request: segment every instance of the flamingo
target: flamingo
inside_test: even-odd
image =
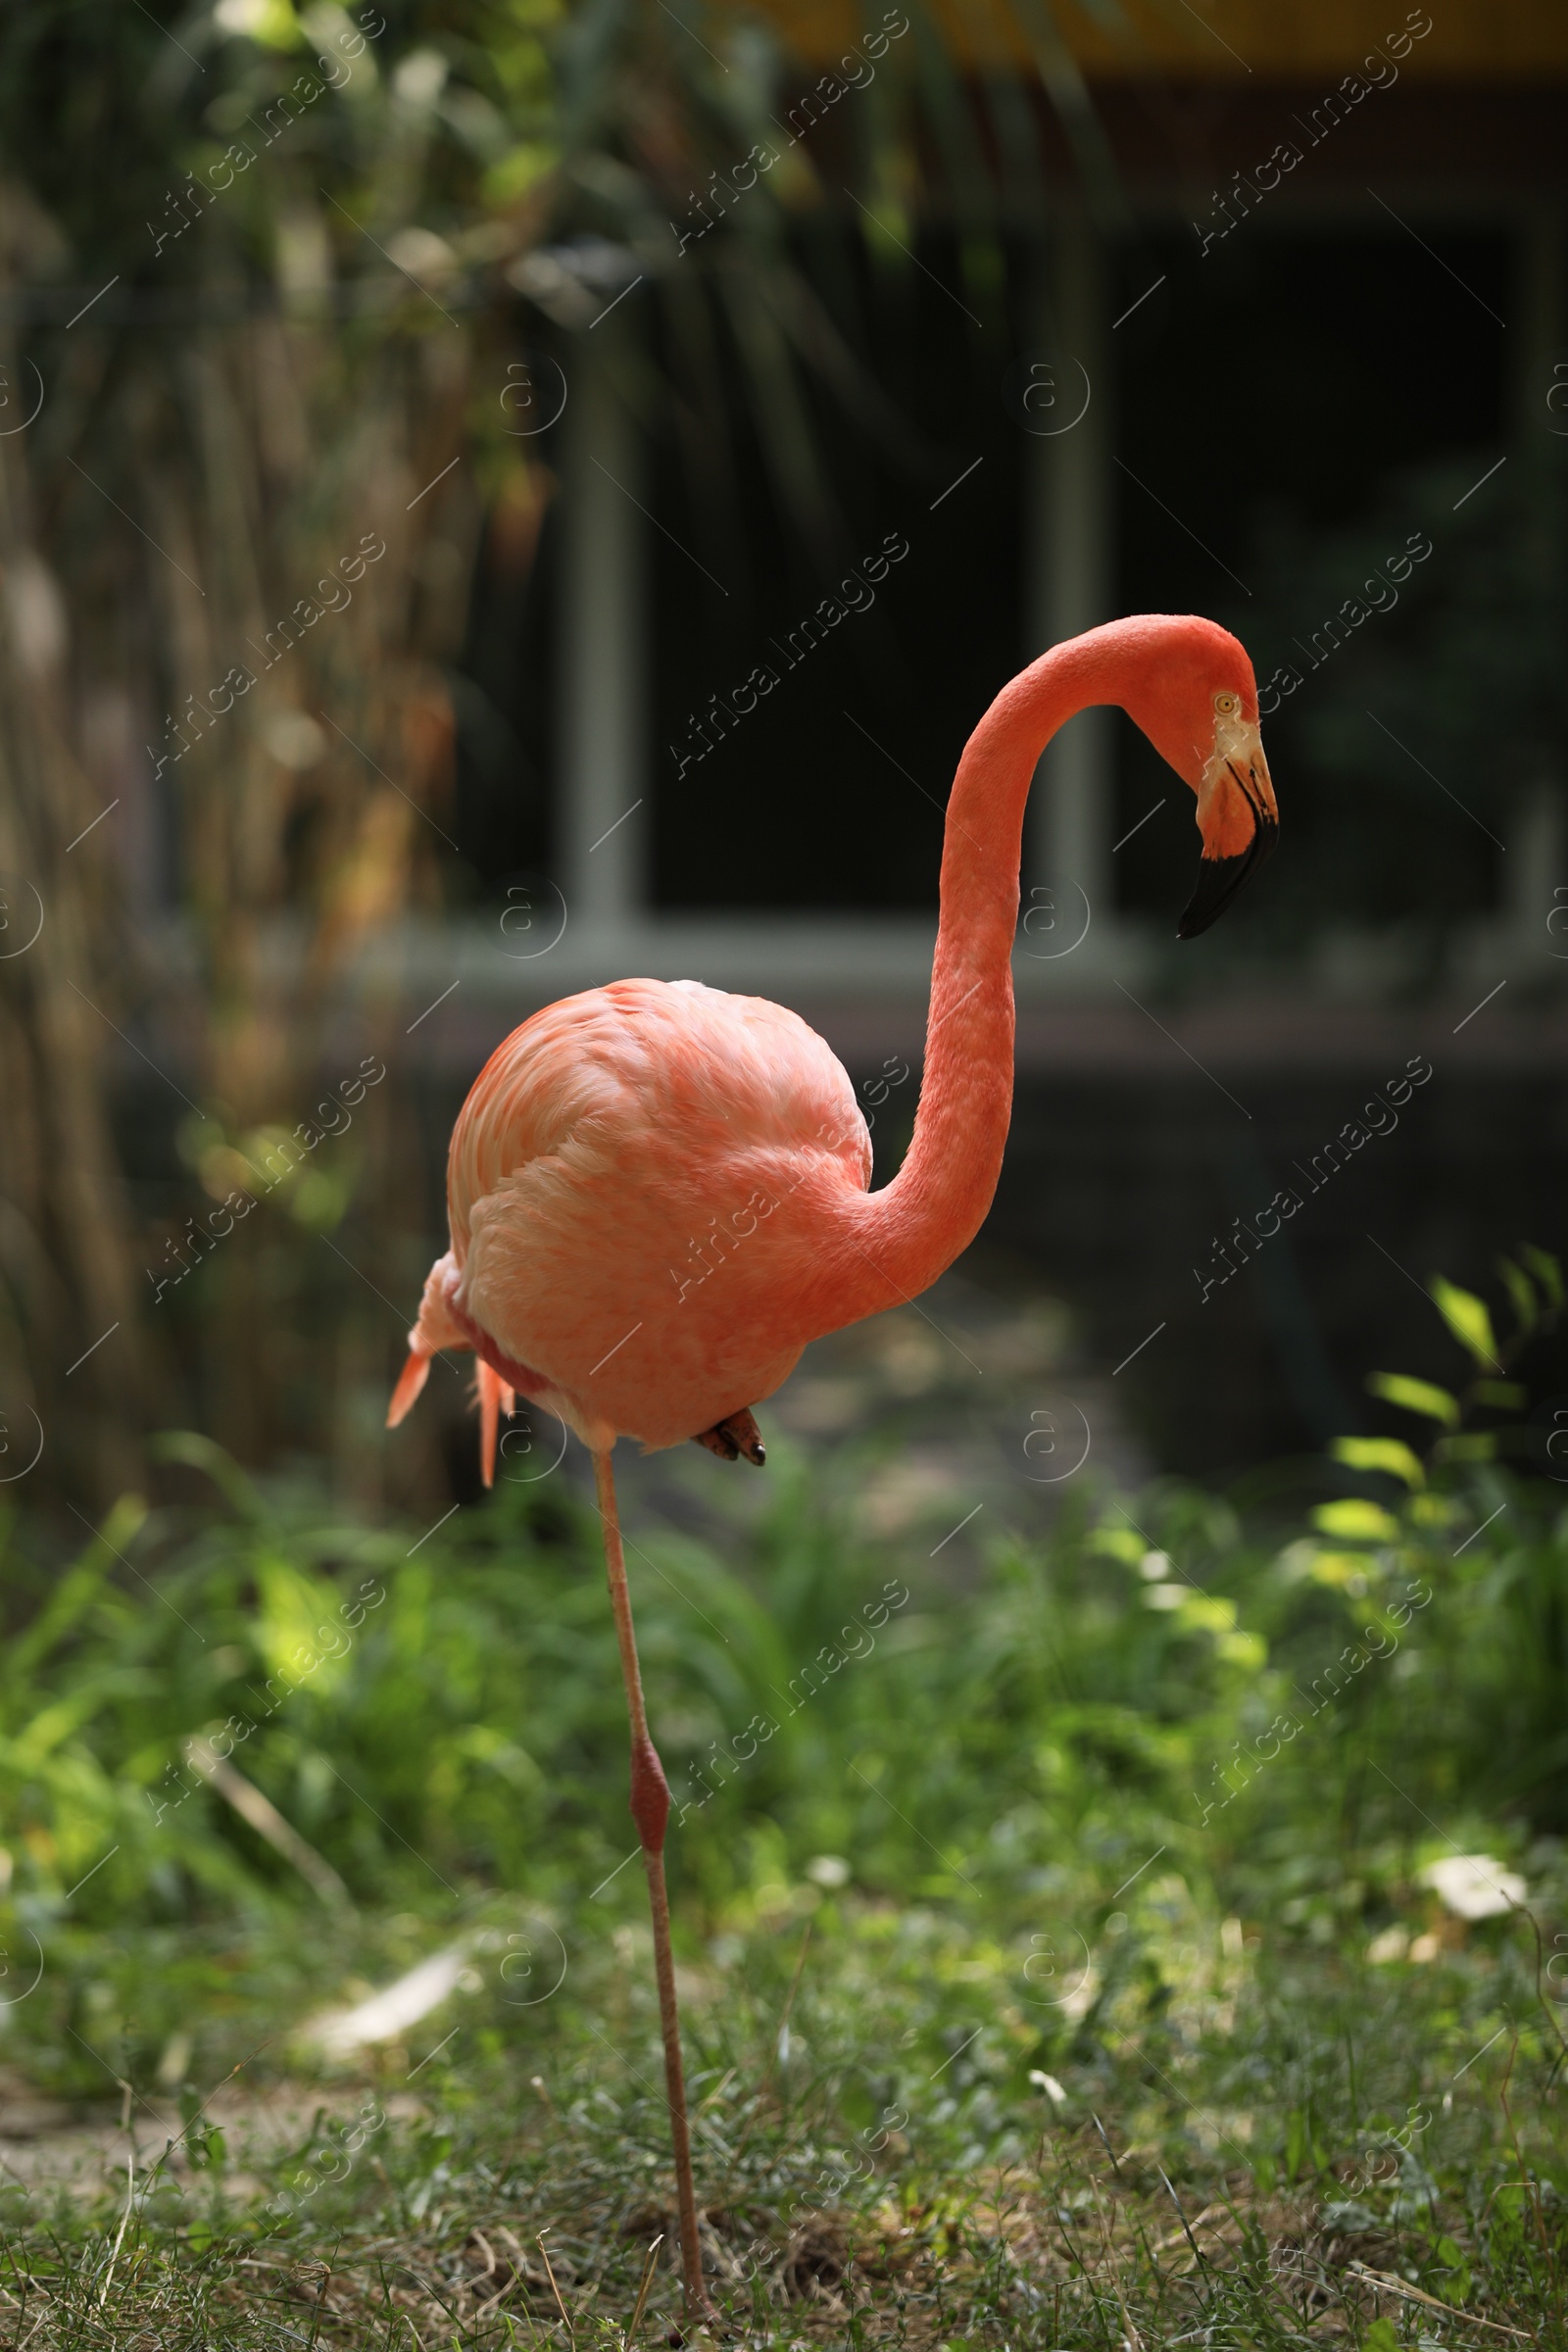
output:
[[[1276,842],[1279,815],[1260,740],[1253,668],[1238,640],[1204,617],[1134,615],[1055,645],[1000,692],[965,746],[948,805],[922,1086],[911,1143],[896,1179],[872,1193],[870,1138],[850,1078],[823,1040],[790,1009],[690,981],[626,979],[555,1003],[523,1022],[492,1054],[466,1102],[451,1138],[447,1186],[451,1247],[431,1268],[387,1418],[396,1427],[418,1396],[436,1350],[476,1353],[483,1478],[491,1484],[499,1419],[520,1394],[568,1425],[590,1449],[630,1727],[630,1803],[647,1874],[677,2189],[684,2301],[690,2320],[706,2313],[663,1863],[669,1789],[648,1728],[611,1460],[620,1436],[657,1449],[693,1439],[726,1459],[766,1457],[752,1406],[780,1388],[809,1341],[917,1297],[975,1236],[993,1200],[1011,1110],[1014,1016],[1011,975],[1024,807],[1040,752],[1067,717],[1091,705],[1120,705],[1196,796],[1201,847],[1198,884],[1178,928],[1183,939],[1205,930]]]

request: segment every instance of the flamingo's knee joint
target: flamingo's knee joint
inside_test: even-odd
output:
[[[662,1850],[670,1803],[668,1787],[660,1758],[651,1740],[645,1736],[632,1748],[630,1809],[643,1846],[648,1852],[659,1853]]]

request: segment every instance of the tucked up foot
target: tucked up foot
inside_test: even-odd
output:
[[[697,1434],[693,1440],[725,1460],[732,1461],[742,1454],[756,1466],[760,1467],[765,1463],[765,1447],[755,1417],[749,1408],[742,1408],[726,1416],[707,1431]]]

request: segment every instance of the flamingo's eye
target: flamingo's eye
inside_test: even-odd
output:
[[[1214,709],[1217,716],[1232,716],[1240,710],[1240,698],[1237,694],[1227,691],[1218,693],[1214,697]]]

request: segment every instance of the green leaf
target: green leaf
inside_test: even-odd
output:
[[[176,1463],[208,1475],[239,1517],[254,1524],[263,1522],[268,1515],[261,1494],[247,1475],[219,1445],[200,1433],[185,1431],[163,1432],[150,1441],[148,1450],[154,1460]]]
[[[1424,1484],[1425,1474],[1419,1458],[1402,1441],[1390,1438],[1342,1437],[1333,1441],[1330,1449],[1331,1457],[1356,1470],[1385,1472],[1401,1480],[1414,1489]]]
[[[1535,1246],[1526,1244],[1520,1246],[1520,1255],[1546,1296],[1551,1307],[1560,1308],[1564,1302],[1564,1285],[1559,1262],[1555,1257]]]
[[[147,1517],[148,1506],[141,1496],[127,1495],[121,1498],[104,1520],[103,1530],[88,1544],[78,1561],[56,1582],[48,1600],[26,1628],[8,1642],[4,1662],[7,1683],[24,1690],[41,1663],[67,1636],[79,1630],[118,1559]]]
[[[1516,1409],[1524,1406],[1528,1398],[1528,1391],[1521,1384],[1495,1380],[1482,1380],[1475,1384],[1474,1395],[1478,1402],[1497,1408]]]
[[[1444,2235],[1439,2238],[1435,2251],[1436,2261],[1445,2268],[1446,2275],[1437,2282],[1437,2291],[1446,2302],[1456,2308],[1462,2306],[1469,2294],[1471,2285],[1471,2272],[1465,2252],[1451,2236]]]
[[[1539,1305],[1534,1288],[1525,1272],[1508,1258],[1502,1257],[1497,1262],[1499,1272],[1513,1304],[1521,1337],[1533,1330],[1539,1317]]]
[[[1386,2318],[1380,2318],[1371,2324],[1361,2336],[1362,2352],[1403,2352],[1401,2340],[1396,2332],[1391,2321]]]
[[[1306,2112],[1300,2108],[1293,2108],[1288,2117],[1285,2154],[1287,2178],[1294,2181],[1307,2161],[1310,2151],[1310,2132]]]
[[[1458,1425],[1460,1409],[1456,1398],[1449,1393],[1432,1384],[1408,1376],[1387,1373],[1372,1373],[1366,1383],[1369,1393],[1395,1405],[1437,1421],[1451,1429]]]
[[[1092,1531],[1089,1546],[1099,1554],[1119,1560],[1132,1567],[1138,1567],[1149,1550],[1147,1539],[1129,1527],[1102,1524]]]
[[[1496,1458],[1495,1433],[1491,1432],[1471,1432],[1446,1437],[1440,1442],[1440,1456],[1445,1462],[1489,1461]]]
[[[1429,1293],[1453,1335],[1479,1363],[1501,1370],[1488,1307],[1479,1297],[1447,1282],[1442,1275],[1429,1276]]]
[[[1321,1532],[1342,1541],[1376,1543],[1394,1541],[1399,1533],[1398,1522],[1378,1503],[1364,1497],[1344,1497],[1316,1506],[1311,1513],[1312,1524]]]

